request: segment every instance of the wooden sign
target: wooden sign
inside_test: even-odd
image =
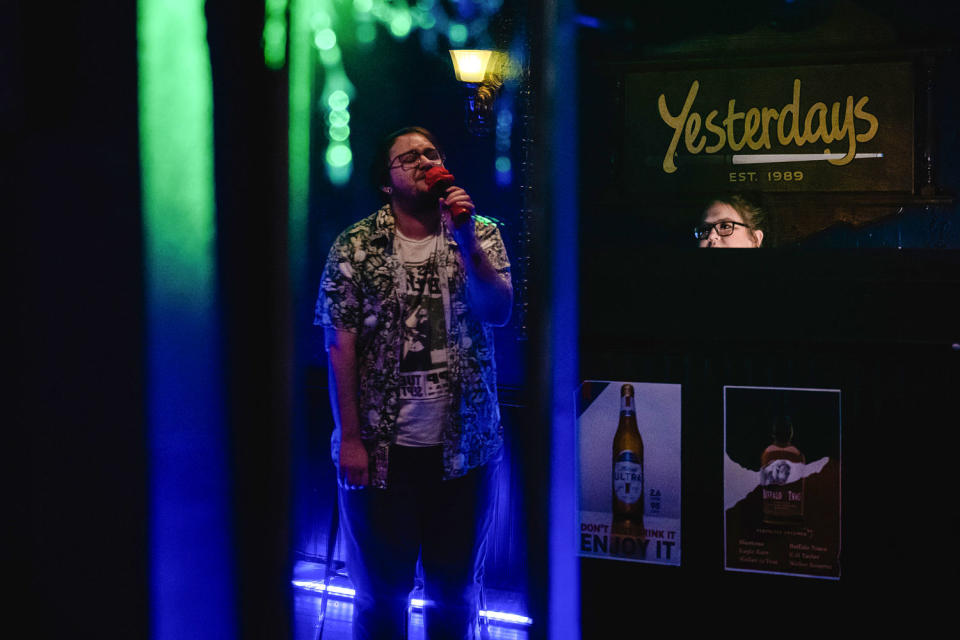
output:
[[[854,64],[627,72],[624,77],[625,145],[623,152],[623,183],[628,191],[680,193],[760,190],[767,192],[878,192],[911,193],[914,189],[914,113],[915,91],[913,66],[908,61]]]

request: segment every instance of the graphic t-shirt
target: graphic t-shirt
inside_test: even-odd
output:
[[[442,444],[442,427],[446,423],[450,392],[447,362],[446,339],[446,311],[439,281],[437,253],[442,239],[438,234],[421,240],[411,240],[396,232],[398,254],[403,264],[406,279],[403,294],[403,342],[399,367],[401,380],[400,395],[401,404],[397,420],[397,444],[408,446],[429,446]]]

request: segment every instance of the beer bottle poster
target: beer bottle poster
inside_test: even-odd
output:
[[[726,570],[782,574],[829,579],[840,579],[839,555],[841,543],[840,496],[841,397],[840,390],[727,386],[724,390],[724,456],[725,564]]]
[[[681,560],[681,385],[615,381],[584,381],[577,396],[579,519],[576,537],[580,556],[680,566]]]

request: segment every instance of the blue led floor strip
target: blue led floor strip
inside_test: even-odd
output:
[[[292,580],[293,587],[320,593],[326,590],[329,595],[352,600],[355,595],[355,590],[350,588],[334,586],[335,585],[325,586],[322,582],[316,581]],[[534,620],[525,616],[504,612],[485,610],[480,610],[479,615],[490,620],[514,624],[531,625]],[[421,609],[429,602],[418,598],[411,598],[410,603],[414,609]]]

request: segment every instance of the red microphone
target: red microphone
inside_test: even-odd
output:
[[[442,197],[447,189],[454,185],[454,176],[441,165],[437,165],[432,167],[426,171],[424,176],[426,184],[431,193],[438,198]],[[455,225],[459,226],[465,221],[468,216],[469,209],[461,203],[454,203],[450,208]]]

